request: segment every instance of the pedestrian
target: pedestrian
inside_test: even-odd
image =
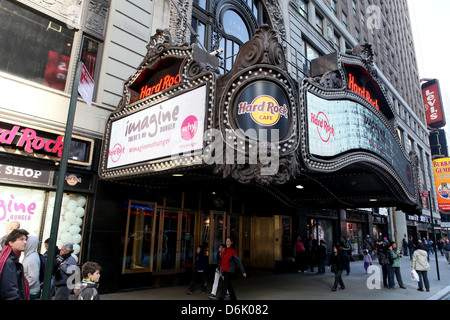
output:
[[[450,243],[449,239],[446,239],[445,241],[444,250],[444,254],[446,258],[446,259],[450,265]]]
[[[296,264],[298,272],[304,272],[306,271],[305,254],[305,249],[304,244],[300,236],[297,236],[297,240],[295,244],[295,249],[296,255],[295,253],[296,260]]]
[[[94,262],[87,262],[83,264],[81,272],[82,278],[83,276],[82,282],[79,288],[75,288],[74,292],[78,300],[99,300],[99,296],[98,289],[100,277],[100,273],[102,269],[98,263]]]
[[[220,271],[221,260],[221,256],[222,252],[225,247],[225,244],[220,244],[218,248],[218,251],[216,259],[217,263],[217,265],[215,271],[214,280],[210,296],[209,295],[209,299],[215,299],[216,297],[217,290],[219,281],[221,278],[223,281],[223,276],[221,270]]]
[[[318,274],[325,274],[325,265],[328,254],[327,249],[327,247],[324,241],[325,240],[320,240],[319,245],[316,252],[318,261]]]
[[[344,256],[344,251],[340,246],[336,245],[334,246],[333,247],[333,253],[331,253],[328,265],[329,270],[331,265],[331,272],[335,273],[335,280],[332,289],[333,292],[337,290],[338,284],[342,290],[345,289],[345,285],[342,279],[342,274],[345,269],[346,271],[346,259]]]
[[[57,264],[58,262],[58,267],[55,273],[55,287],[56,289],[55,300],[67,300],[72,292],[72,290],[67,285],[68,278],[76,271],[74,267],[78,264],[75,259],[72,255],[73,251],[73,243],[64,243],[61,248],[60,253],[56,258]]]
[[[189,287],[185,294],[191,295],[192,294],[197,283],[200,283],[202,289],[202,293],[205,294],[207,293],[207,276],[208,262],[208,258],[204,255],[204,251],[202,246],[197,246],[196,251],[194,268],[193,277]]]
[[[236,250],[232,246],[233,241],[232,241],[231,237],[226,237],[226,248],[222,251],[221,260],[221,265],[220,269],[222,273],[224,278],[220,296],[219,299],[224,301],[227,290],[230,295],[230,300],[237,300],[235,292],[231,282],[231,278],[235,270],[236,264],[241,271],[244,278],[247,276],[244,268],[238,256]]]
[[[306,269],[307,269],[309,265],[310,272],[314,272],[314,268],[316,263],[316,257],[317,241],[311,234],[305,244],[306,260]]]
[[[408,256],[408,242],[406,238],[406,234],[403,240],[402,239],[402,244],[404,256]]]
[[[385,259],[386,273],[388,284],[388,289],[393,290],[395,289],[394,283],[393,264],[394,260],[393,253],[393,246],[392,248],[393,242],[387,242],[389,243],[385,245]]]
[[[25,249],[29,232],[22,229],[13,229],[8,235],[5,240],[5,244],[0,255],[0,300],[29,300],[30,296],[29,285],[24,273],[23,266],[19,261],[19,258],[21,254]]]
[[[443,248],[445,243],[443,239],[440,239],[438,242],[437,246],[438,250],[441,254],[441,256],[444,256],[444,253]]]
[[[372,256],[375,249],[374,246],[372,239],[371,240],[370,235],[366,235],[366,239],[364,240],[364,244],[363,249],[367,249],[369,254]]]
[[[341,247],[343,251],[343,255],[345,259],[346,263],[346,267],[345,269],[347,273],[348,276],[350,272],[350,260],[352,253],[352,247],[350,243],[346,238],[345,236],[341,236],[340,239],[340,247]]]
[[[410,258],[411,261],[416,247],[413,236],[410,236],[410,238],[408,242],[408,246]]]
[[[418,291],[424,291],[423,289],[424,285],[427,292],[431,291],[428,278],[427,273],[430,268],[427,257],[427,252],[422,244],[417,246],[417,250],[415,250],[414,255],[412,261],[412,269],[416,270],[419,276]]]
[[[6,234],[2,236],[2,237],[0,240],[0,253],[5,243],[6,245],[5,241],[7,237],[12,231],[12,230],[16,230],[20,228],[20,223],[17,221],[11,221],[7,224],[6,229]]]
[[[402,252],[398,248],[396,243],[393,243],[392,245],[393,265],[392,263],[393,275],[393,282],[394,280],[394,275],[397,280],[399,287],[403,289],[407,289],[406,288],[403,283],[400,267],[401,265]]]
[[[38,237],[34,236],[28,236],[26,246],[24,252],[24,257],[22,261],[25,276],[28,281],[30,289],[30,300],[37,300],[40,296],[41,287],[40,278],[40,274],[41,260],[39,255],[37,251],[39,241]]]
[[[368,269],[372,264],[372,259],[371,255],[367,249],[364,249],[363,254],[364,267],[366,275],[368,273]]]
[[[53,263],[52,272],[51,274],[52,276],[50,280],[50,289],[51,295],[52,297],[55,289],[54,284],[54,277],[53,277],[59,265],[55,258],[59,255],[60,250],[56,245],[55,247]],[[49,243],[50,239],[48,238],[44,241],[44,245],[46,250],[44,253],[41,261],[44,263],[44,271],[48,260],[48,251]]]

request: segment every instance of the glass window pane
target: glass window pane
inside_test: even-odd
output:
[[[3,233],[7,228],[6,228],[10,221],[19,221],[21,229],[25,229],[32,235],[39,235],[40,226],[43,208],[45,193],[42,191],[32,189],[16,188],[8,186],[0,186],[0,229]]]
[[[194,242],[193,235],[194,237],[195,219],[195,214],[183,212],[182,221],[181,247],[180,264],[181,268],[192,268],[193,264]]]
[[[226,33],[235,37],[242,41],[244,43],[248,41],[250,37],[249,35],[249,31],[243,19],[238,13],[233,10],[227,10],[224,14],[222,23],[224,30]]]
[[[212,259],[215,260],[218,250],[218,246],[224,242],[223,240],[224,232],[223,234],[224,228],[224,214],[221,212],[214,212],[213,215],[214,228],[213,241],[212,247],[210,249],[210,256],[212,253]]]
[[[74,248],[74,255],[78,255],[80,253],[82,240],[82,230],[87,202],[87,197],[83,195],[64,193],[61,206],[60,219],[57,237],[57,245],[59,249],[64,243],[69,242],[73,244]],[[50,235],[53,214],[54,212],[54,205],[56,194],[55,192],[50,192],[50,195],[47,209],[43,234],[43,240],[45,241]],[[45,253],[45,246],[40,249]]]
[[[151,203],[139,202],[131,201],[128,214],[129,216],[129,222],[127,230],[126,239],[125,257],[124,272],[129,271],[150,271],[150,263],[151,239],[153,223],[155,208],[155,204]]]
[[[83,42],[83,44],[81,56],[81,61],[83,62],[92,78],[94,78],[95,74],[95,68],[96,66],[99,47],[99,42],[96,41],[87,37],[84,37]]]
[[[74,34],[74,30],[70,30],[62,23],[57,23],[44,17],[27,10],[20,6],[6,0],[0,2],[0,70],[59,90],[64,90],[65,87]]]
[[[161,269],[175,269],[176,265],[176,249],[177,241],[178,219],[178,211],[170,210],[164,210],[164,224],[162,250],[162,256]]]

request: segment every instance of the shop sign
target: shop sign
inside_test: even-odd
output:
[[[239,127],[251,137],[257,139],[266,139],[260,135],[260,130],[267,129],[267,138],[270,142],[272,130],[278,130],[278,137],[284,137],[290,128],[291,120],[291,116],[289,110],[289,101],[284,91],[277,84],[267,81],[255,81],[243,89],[241,93],[237,96],[236,105],[236,116]]]
[[[422,92],[425,110],[427,122],[428,126],[434,129],[439,129],[445,126],[446,124],[445,112],[442,105],[442,100],[440,90],[439,82],[436,78],[432,80],[427,82],[422,85]]]
[[[4,122],[0,122],[0,150],[5,152],[16,153],[20,149],[20,153],[28,156],[45,155],[56,160],[61,158],[64,145],[64,135],[55,132],[45,131],[17,124],[13,124]],[[69,163],[81,165],[90,165],[92,161],[94,140],[73,134],[69,152]]]
[[[442,158],[433,160],[434,177],[435,181],[436,190],[439,209],[443,211],[450,211],[450,158]]]
[[[51,171],[43,170],[39,170],[25,167],[10,165],[4,165],[0,164],[0,179],[3,179],[11,181],[28,182],[32,183],[49,184]]]
[[[43,151],[54,154],[60,157],[62,156],[63,144],[63,136],[59,136],[54,139],[50,139],[39,136],[36,131],[30,128],[22,128],[17,125],[10,130],[0,128],[0,143],[9,147],[13,147],[20,148],[24,150],[29,153],[33,153],[36,151]]]
[[[350,100],[328,100],[317,96],[311,92],[307,92],[306,98],[308,119],[309,123],[308,128],[309,146],[309,150],[312,155],[320,157],[336,157],[345,153],[360,150],[365,150],[378,155],[391,165],[392,167],[397,169],[397,173],[401,178],[411,194],[415,194],[412,167],[396,140],[393,134],[379,116],[361,104]]]
[[[205,117],[206,96],[207,90],[206,86],[202,86],[196,89],[184,93],[158,104],[149,107],[133,114],[112,122],[108,153],[107,169],[138,163],[202,149]]]

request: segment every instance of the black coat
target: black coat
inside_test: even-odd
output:
[[[6,262],[4,267],[0,281],[0,300],[25,300],[25,285],[24,272],[23,267],[16,255],[12,251]]]
[[[333,265],[333,264],[337,266],[337,270],[345,270],[346,266],[346,261],[345,257],[341,254],[339,254],[331,253],[329,261],[328,266]]]

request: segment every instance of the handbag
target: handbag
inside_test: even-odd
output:
[[[412,269],[411,270],[411,280],[419,282],[419,276],[416,270]]]

